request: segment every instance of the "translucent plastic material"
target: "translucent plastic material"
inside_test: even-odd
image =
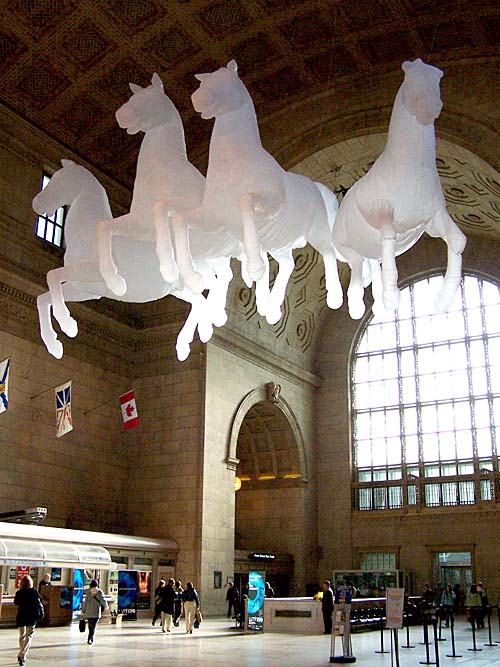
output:
[[[402,65],[405,77],[396,97],[392,113],[386,147],[367,174],[352,186],[341,203],[333,231],[333,240],[337,252],[351,267],[351,278],[348,293],[349,313],[354,318],[360,318],[365,310],[363,298],[364,288],[371,283],[374,300],[374,312],[397,308],[399,303],[398,275],[395,258],[413,246],[425,231],[431,236],[444,239],[448,247],[448,262],[443,284],[436,300],[437,311],[444,312],[451,304],[461,278],[461,254],[465,246],[466,238],[446,211],[444,195],[436,166],[436,156],[434,122],[442,110],[439,85],[442,71],[417,59]]]

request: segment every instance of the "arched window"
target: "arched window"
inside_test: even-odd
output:
[[[444,314],[436,314],[434,296],[441,285],[442,275],[419,280],[402,290],[398,313],[388,313],[382,318],[372,317],[360,333],[352,358],[351,398],[354,465],[354,505],[357,510],[380,510],[402,508],[468,505],[496,500],[498,484],[497,428],[500,432],[500,287],[490,280],[474,275],[466,274],[451,308]]]

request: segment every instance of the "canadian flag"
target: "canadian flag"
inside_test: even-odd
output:
[[[125,429],[133,428],[139,424],[139,420],[135,400],[134,389],[124,394],[119,397],[121,408],[123,421]]]

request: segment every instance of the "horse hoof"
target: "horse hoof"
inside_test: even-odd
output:
[[[280,307],[274,308],[273,307],[267,312],[266,316],[266,320],[268,324],[273,325],[277,324],[281,318],[282,314],[281,309]]]
[[[202,343],[206,343],[212,338],[213,334],[213,329],[212,325],[208,325],[205,323],[200,323],[198,326],[198,331],[200,340]]]
[[[67,336],[73,338],[77,336],[78,332],[78,326],[77,322],[73,317],[69,317],[63,326],[61,325],[62,329]]]
[[[363,301],[359,303],[354,303],[349,302],[348,308],[349,310],[349,314],[351,318],[356,320],[361,319],[365,312],[365,305]]]
[[[252,281],[256,282],[260,280],[264,275],[265,271],[265,267],[264,262],[260,259],[252,261],[248,259],[247,266],[247,271],[248,275]]]
[[[47,346],[49,353],[57,359],[61,359],[63,356],[63,346],[61,342],[57,340],[54,340],[56,341],[49,343],[51,344]]]
[[[383,295],[383,303],[386,310],[393,311],[397,310],[399,306],[400,296],[399,288],[394,290],[384,290]]]
[[[178,272],[176,267],[167,267],[160,265],[160,272],[165,282],[169,284],[173,284],[177,283],[178,279]]]
[[[215,312],[212,319],[212,324],[217,327],[222,327],[227,323],[228,317],[226,312],[225,309],[219,312],[215,311]]]
[[[341,307],[343,303],[343,294],[342,290],[338,291],[339,290],[329,290],[327,293],[327,306],[332,309],[337,309]]]
[[[185,361],[188,357],[190,353],[190,345],[186,343],[177,343],[176,348],[177,357],[179,361]]]
[[[107,280],[106,281],[107,286],[110,291],[116,296],[122,296],[126,293],[127,289],[126,281],[122,277],[117,275]]]
[[[202,277],[198,272],[194,272],[186,276],[183,276],[185,284],[194,294],[201,294],[204,289],[204,282]]]
[[[448,296],[444,294],[439,293],[435,299],[435,305],[436,311],[440,314],[446,313],[450,306],[451,302]]]

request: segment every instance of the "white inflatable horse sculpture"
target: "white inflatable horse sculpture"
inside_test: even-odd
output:
[[[269,323],[273,324],[279,321],[287,284],[294,267],[292,249],[304,246],[308,241],[323,257],[326,275],[327,302],[330,307],[340,307],[343,298],[331,233],[338,205],[336,198],[326,187],[298,174],[286,172],[262,146],[253,102],[248,91],[238,76],[235,60],[213,73],[195,75],[202,84],[192,97],[194,107],[204,119],[216,118],[210,143],[209,162],[202,206],[198,211],[190,213],[191,218],[197,217],[205,229],[227,229],[243,243],[247,264],[243,269],[243,277],[256,282],[256,296],[259,313],[266,316]],[[267,252],[279,263],[279,271],[270,294]],[[176,252],[181,245],[186,225],[177,220],[174,225]],[[179,268],[187,284],[191,283],[179,263]]]
[[[33,208],[38,213],[52,215],[61,205],[69,205],[64,231],[66,246],[63,267],[51,270],[47,274],[48,291],[37,298],[41,336],[49,352],[58,359],[63,356],[63,348],[51,324],[51,309],[63,332],[72,337],[77,336],[78,328],[66,305],[65,301],[82,301],[104,297],[137,303],[157,300],[171,293],[192,304],[191,311],[177,339],[177,353],[180,360],[187,358],[197,325],[200,337],[205,343],[212,336],[212,306],[205,298],[175,284],[166,283],[161,274],[154,242],[120,237],[116,238],[114,249],[120,273],[127,280],[128,291],[119,298],[109,290],[101,275],[98,256],[97,227],[100,221],[113,219],[107,195],[101,184],[87,169],[68,160],[62,160],[63,167],[54,174],[48,184],[33,200]],[[204,276],[210,269],[204,267]]]
[[[444,196],[436,166],[436,156],[434,123],[442,108],[439,85],[442,74],[441,70],[417,60],[403,63],[405,78],[397,94],[392,113],[386,147],[369,171],[350,188],[340,205],[333,231],[333,239],[336,250],[351,267],[351,278],[348,290],[348,303],[350,315],[354,318],[360,318],[366,309],[363,300],[364,287],[372,281],[374,312],[381,308],[381,296],[386,309],[397,309],[399,302],[398,277],[395,258],[416,243],[425,230],[430,236],[442,238],[448,245],[448,264],[442,287],[436,299],[436,308],[442,313],[450,306],[461,279],[461,254],[465,246],[466,238],[446,211]]]
[[[154,73],[151,85],[145,88],[130,83],[133,94],[116,113],[117,123],[130,134],[145,132],[139,153],[130,213],[119,218],[102,220],[98,223],[99,257],[101,273],[110,291],[118,297],[126,293],[127,285],[113,258],[114,244],[118,238],[125,238],[130,243],[140,240],[155,242],[162,275],[169,285],[177,284],[178,275],[177,266],[182,269],[182,284],[199,294],[204,289],[210,289],[212,322],[221,327],[227,319],[225,308],[227,292],[232,275],[230,264],[231,257],[241,257],[242,246],[234,236],[222,231],[216,234],[194,232],[180,239],[174,253],[170,229],[174,217],[201,205],[205,184],[204,176],[187,160],[183,125],[179,113],[170,99],[165,95],[160,77]],[[210,271],[200,272],[201,265],[209,266]],[[191,253],[197,265],[195,270]]]

